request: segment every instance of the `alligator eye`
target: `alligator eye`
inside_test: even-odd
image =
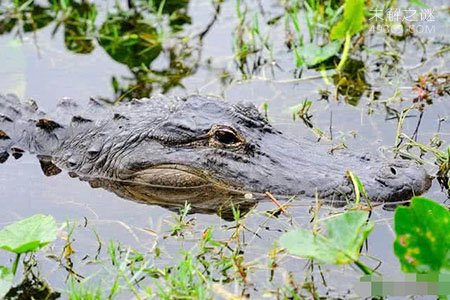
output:
[[[209,139],[210,146],[236,146],[245,143],[245,139],[231,127],[224,125],[213,125],[209,133],[210,141]]]
[[[226,129],[219,129],[221,130],[217,130],[214,134],[214,138],[218,141],[223,144],[229,145],[238,143],[240,141],[239,140],[235,133],[230,130]]]

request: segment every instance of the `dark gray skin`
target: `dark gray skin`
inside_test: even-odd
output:
[[[338,151],[332,154],[318,144],[293,139],[276,130],[264,119],[255,106],[249,103],[230,104],[217,98],[201,96],[192,96],[181,98],[154,97],[120,105],[114,108],[106,107],[93,100],[85,110],[71,100],[64,100],[52,115],[40,112],[34,103],[22,104],[13,96],[0,97],[0,129],[6,137],[2,139],[4,153],[14,153],[18,148],[37,154],[46,175],[51,175],[61,169],[69,170],[69,174],[90,182],[92,186],[106,188],[125,198],[169,206],[171,201],[179,205],[187,199],[205,210],[236,195],[249,192],[259,196],[268,191],[277,197],[287,196],[313,197],[340,202],[354,199],[353,185],[345,173],[349,170],[359,177],[364,185],[370,200],[374,202],[393,202],[407,200],[428,190],[431,184],[431,178],[424,169],[413,162],[399,159],[387,161],[374,155],[364,155],[347,151]]]

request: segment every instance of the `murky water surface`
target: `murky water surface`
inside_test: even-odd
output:
[[[361,64],[357,69],[365,68],[365,80],[368,84],[359,95],[336,95],[335,85],[322,79],[318,70],[304,69],[300,75],[293,62],[295,56],[284,46],[285,34],[283,21],[262,28],[275,42],[271,53],[266,52],[250,57],[247,65],[240,68],[234,58],[233,46],[237,32],[236,3],[228,0],[221,5],[217,20],[213,23],[214,7],[209,1],[190,1],[185,9],[192,22],[183,26],[178,36],[184,36],[189,55],[182,56],[176,40],[167,40],[158,56],[152,61],[150,74],[156,78],[142,93],[165,93],[171,95],[183,95],[195,93],[218,95],[231,102],[246,100],[253,102],[263,110],[263,104],[267,103],[269,120],[277,127],[291,135],[315,141],[318,136],[300,120],[293,120],[292,108],[310,99],[313,104],[310,111],[312,124],[329,136],[331,127],[333,140],[322,139],[320,143],[331,148],[344,142],[351,150],[363,152],[382,152],[394,145],[398,122],[394,114],[411,105],[416,92],[411,88],[419,75],[429,72],[440,73],[449,71],[449,52],[438,53],[445,45],[449,45],[449,18],[443,2],[435,1],[430,6],[436,9],[434,22],[423,24],[433,28],[432,32],[421,32],[414,37],[399,41],[389,47],[383,44],[383,34],[367,35],[365,43],[371,47],[371,51],[354,52],[352,58]],[[0,227],[36,213],[53,215],[59,222],[69,221],[78,224],[74,234],[74,269],[85,276],[98,272],[101,267],[83,264],[82,258],[95,256],[98,245],[95,232],[105,244],[111,239],[144,251],[159,245],[166,257],[157,264],[170,263],[177,259],[180,247],[188,247],[194,242],[161,238],[169,229],[175,213],[158,206],[141,204],[122,199],[102,189],[96,189],[64,172],[56,176],[46,177],[41,171],[38,160],[34,156],[26,154],[18,160],[10,159],[0,166]],[[91,96],[110,100],[136,93],[133,89],[121,93],[114,90],[112,82],[117,79],[122,88],[128,84],[142,84],[124,63],[116,62],[95,40],[89,53],[70,51],[65,47],[64,30],[54,22],[35,32],[19,32],[17,28],[0,36],[0,94],[13,93],[22,98],[33,98],[44,111],[51,111],[62,97],[70,97],[84,105]],[[244,220],[249,231],[245,231],[246,257],[264,265],[270,248],[289,225],[289,218],[271,219],[262,213],[274,209],[274,205],[271,201],[260,203]],[[415,111],[406,119],[402,131],[410,135],[418,128],[418,140],[425,143],[437,132],[447,144],[450,139],[450,97],[435,97],[432,105],[427,105],[419,124],[419,112]],[[377,208],[372,217],[377,225],[367,244],[368,253],[382,262],[379,271],[384,274],[397,274],[400,266],[392,251],[393,231],[392,212]],[[252,274],[252,282],[258,282],[262,285],[249,287],[250,293],[257,294],[285,280],[289,270],[301,279],[306,261],[286,257],[279,263],[280,275],[272,282],[268,282],[269,271],[262,269]],[[360,272],[350,267],[323,267],[329,290],[345,291],[357,282]],[[214,226],[217,236],[227,236],[227,228],[233,225],[216,215],[195,214],[188,217],[195,219],[194,232],[200,233],[210,226]],[[282,6],[276,1],[264,1],[261,8],[256,2],[246,3],[249,19],[255,14],[262,15],[261,24],[282,15]],[[50,260],[43,258],[42,272],[53,287],[62,288],[68,272]],[[311,218],[309,200],[296,200],[288,211],[297,226],[309,227]],[[448,198],[435,181],[426,196],[444,202]],[[112,7],[113,2],[97,1],[99,14]],[[404,101],[389,101],[398,91]],[[324,90],[329,92],[328,100],[323,100],[321,94]],[[334,209],[323,207],[324,215]],[[206,33],[199,44],[197,36]],[[190,71],[182,75],[181,68],[186,68]],[[427,165],[430,172],[436,171],[432,165]],[[258,66],[257,59],[266,61]],[[9,260],[2,255],[0,262]],[[245,75],[241,72],[255,69]]]

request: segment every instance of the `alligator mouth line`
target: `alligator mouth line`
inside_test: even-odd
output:
[[[135,171],[120,180],[129,181],[154,187],[178,189],[207,188],[215,187],[219,189],[238,192],[242,193],[243,191],[239,189],[238,185],[226,181],[220,180],[208,174],[208,172],[185,165],[181,164],[159,164],[155,165],[147,166],[137,171]]]

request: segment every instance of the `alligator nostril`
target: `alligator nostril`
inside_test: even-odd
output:
[[[390,170],[393,175],[396,175],[397,173],[396,169],[394,167],[390,167]]]

